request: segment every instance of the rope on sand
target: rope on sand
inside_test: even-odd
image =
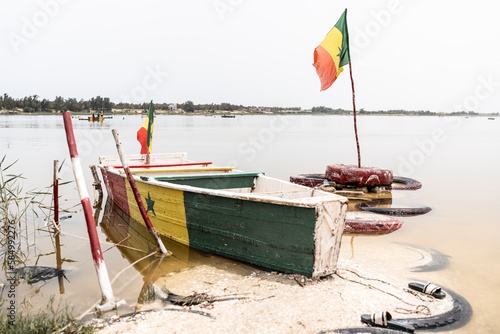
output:
[[[395,312],[406,314],[414,313],[417,314],[422,314],[427,316],[431,314],[430,310],[427,306],[423,305],[416,305],[406,301],[399,297],[389,292],[375,286],[371,284],[366,283],[356,280],[350,279],[342,275],[337,271],[336,275],[340,278],[350,282],[362,285],[370,289],[374,289],[390,296],[397,299],[405,304],[415,307],[415,310],[411,310],[400,308],[396,308]],[[399,289],[400,288],[391,283],[380,279],[366,277],[352,270],[342,268],[340,269],[349,272],[355,275],[361,279],[375,281],[380,282],[385,284]],[[422,298],[408,289],[401,289],[404,291],[413,295],[418,298],[422,301],[424,301]]]

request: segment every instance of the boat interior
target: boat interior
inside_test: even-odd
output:
[[[161,183],[166,182],[178,185],[182,185],[215,190],[222,190],[237,194],[253,194],[267,197],[294,200],[315,197],[323,197],[332,196],[332,194],[320,190],[299,185],[265,176],[263,172],[243,172],[229,166],[215,166],[210,162],[198,162],[187,160],[187,153],[173,153],[169,154],[150,154],[150,164],[145,164],[145,155],[126,156],[132,174],[144,181],[156,181]],[[100,157],[100,163],[107,168],[114,169],[123,174],[124,172],[118,156]]]

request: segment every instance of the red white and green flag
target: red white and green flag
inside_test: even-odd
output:
[[[154,121],[154,114],[153,103],[151,100],[148,113],[146,119],[143,124],[141,128],[137,132],[137,139],[141,145],[141,149],[140,154],[152,154],[152,145]]]
[[[321,85],[321,92],[327,89],[332,85],[343,70],[343,66],[347,65],[350,61],[349,41],[347,23],[346,17],[347,13],[347,8],[345,10],[335,25],[328,33],[324,39],[314,51],[314,62],[313,64],[320,79]]]

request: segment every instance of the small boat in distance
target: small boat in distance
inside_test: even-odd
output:
[[[489,117],[488,120],[495,120],[495,118],[493,117]]]
[[[221,115],[222,118],[235,118],[235,115],[231,115],[225,114],[226,115]]]
[[[347,198],[319,190],[268,177],[260,172],[242,172],[230,167],[215,166],[208,162],[189,161],[185,153],[165,154],[150,154],[150,164],[145,164],[146,155],[134,155],[126,156],[140,195],[146,205],[149,217],[157,232],[166,237],[185,245],[210,253],[219,255],[269,270],[313,277],[327,276],[336,272],[347,208]],[[99,165],[109,197],[122,209],[137,221],[141,221],[140,213],[118,156],[101,156]]]

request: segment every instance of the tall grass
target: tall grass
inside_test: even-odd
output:
[[[56,303],[54,297],[50,297],[46,309],[35,314],[31,310],[24,308],[16,313],[14,322],[8,316],[4,311],[5,307],[3,301],[0,304],[1,309],[0,314],[0,333],[11,334],[40,333],[93,333],[95,328],[91,326],[84,326],[76,321],[71,314],[71,308],[67,305],[61,305],[61,303]]]
[[[5,271],[9,270],[12,266],[17,265],[26,261],[27,257],[20,246],[21,228],[21,221],[27,217],[27,213],[29,209],[32,198],[23,194],[22,187],[19,181],[23,179],[22,174],[8,174],[10,169],[17,163],[17,160],[6,166],[5,164],[6,154],[0,161],[0,223],[2,235],[0,242],[3,257],[2,268]]]
[[[24,176],[12,172],[18,160],[6,165],[6,154],[0,161],[0,260],[2,264],[2,268],[5,273],[11,271],[13,267],[24,266],[30,255],[30,248],[28,234],[28,230],[35,231],[35,221],[39,216],[37,210],[42,203],[38,198],[42,195],[50,195],[50,192],[34,191],[23,192],[22,182]],[[71,310],[67,305],[63,306],[59,303],[54,303],[54,297],[49,298],[47,306],[41,311],[34,313],[31,304],[25,300],[15,308],[15,319],[9,318],[7,307],[10,299],[6,299],[7,295],[5,287],[9,286],[8,282],[0,282],[2,298],[0,302],[0,333],[51,333],[58,332],[64,329],[63,333],[93,333],[93,327],[85,327],[75,321],[71,314]],[[28,228],[28,220],[33,220],[33,229]],[[15,230],[12,234],[12,226],[15,226]]]
[[[19,225],[22,219],[27,217],[27,212],[32,209],[34,204],[38,204],[36,197],[28,193],[24,194],[20,182],[20,180],[24,179],[21,174],[7,174],[11,168],[19,161],[17,160],[6,166],[5,165],[6,154],[0,161],[0,219],[4,222],[13,220]]]

